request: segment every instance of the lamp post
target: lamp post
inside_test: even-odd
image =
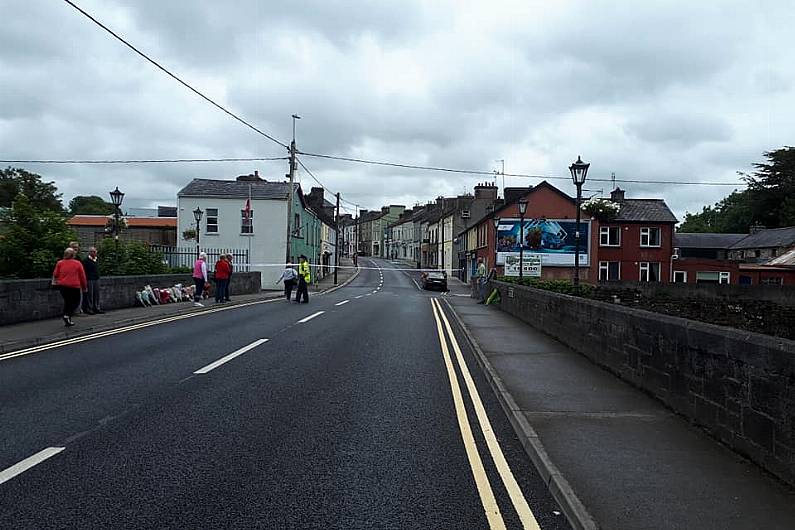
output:
[[[119,264],[119,246],[120,212],[120,207],[123,201],[124,193],[119,190],[117,186],[114,190],[109,193],[114,209],[114,224],[113,228],[115,243],[116,265],[118,270]]]
[[[581,199],[582,187],[585,181],[590,164],[582,162],[581,158],[579,155],[577,161],[572,164],[569,168],[573,182],[577,188],[576,207],[576,220],[575,243],[575,267],[574,284],[575,290],[579,290],[579,262],[580,240],[581,206]]]
[[[200,222],[204,212],[198,206],[193,212],[194,218],[196,222],[196,239],[197,243],[196,248],[196,255],[198,260],[200,249]]]
[[[498,230],[500,222],[500,218],[498,217],[494,217],[493,219],[495,230],[495,254],[494,269],[496,270],[497,263],[498,241],[499,241],[498,236]]]
[[[524,235],[524,218],[527,208],[528,201],[524,198],[519,200],[518,204],[520,215],[520,258],[520,262],[519,279],[523,278],[523,257]]]

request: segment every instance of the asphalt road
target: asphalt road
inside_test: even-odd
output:
[[[276,301],[241,307],[85,341],[0,362],[0,528],[492,528],[531,528],[534,518],[543,530],[569,527],[529,461],[445,305],[431,302],[442,295],[419,291],[415,274],[398,271],[389,262],[361,260],[366,269],[348,286],[302,304]],[[454,333],[449,337],[441,311],[445,313]],[[455,353],[458,344],[463,365]]]

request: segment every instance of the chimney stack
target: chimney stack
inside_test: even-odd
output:
[[[611,193],[611,200],[615,202],[619,202],[624,201],[625,197],[625,191],[621,189],[617,186]]]

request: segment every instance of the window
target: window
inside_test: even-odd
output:
[[[218,208],[206,208],[206,233],[210,234],[213,233],[218,233]]]
[[[300,237],[300,214],[296,213],[294,214],[293,233],[294,237]]]
[[[621,234],[620,227],[616,226],[601,226],[600,229],[600,246],[612,246],[616,247],[620,246],[620,236]]]
[[[660,282],[660,263],[656,262],[639,262],[639,280],[643,282]]]
[[[613,262],[599,261],[599,281],[615,281],[620,280],[620,262]]]
[[[726,284],[730,283],[730,272],[700,271],[696,273],[696,283],[709,283]]]
[[[640,230],[640,247],[658,247],[661,245],[660,238],[660,229],[657,227],[642,227]]]
[[[761,280],[761,284],[764,285],[783,285],[783,278],[781,277],[767,277],[769,278],[764,278]]]
[[[687,281],[687,272],[685,271],[674,271],[673,274],[673,282],[676,283],[686,283]]]
[[[253,224],[254,210],[248,210],[248,218],[246,215],[246,210],[241,210],[241,234],[253,234]]]

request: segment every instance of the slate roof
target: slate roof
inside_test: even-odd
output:
[[[674,246],[680,248],[715,249],[727,249],[731,247],[739,241],[747,236],[747,234],[700,233],[674,233]]]
[[[252,199],[276,199],[287,200],[289,193],[289,182],[248,181],[201,179],[194,179],[178,192],[178,197],[203,197],[248,199],[250,187]]]
[[[790,266],[795,267],[795,249],[793,249],[769,261],[766,265],[777,266]]]
[[[676,223],[678,221],[663,199],[625,199],[619,202],[621,206],[618,214],[614,220],[618,222],[622,221],[629,222],[667,222]]]
[[[795,226],[773,229],[764,229],[754,234],[750,234],[731,247],[733,249],[745,249],[766,248],[787,247],[795,244]]]

